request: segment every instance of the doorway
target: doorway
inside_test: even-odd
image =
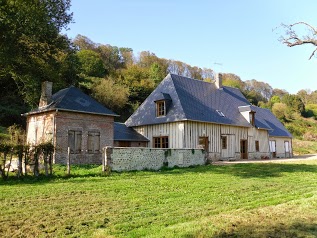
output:
[[[241,140],[240,143],[240,149],[241,159],[248,159],[248,151],[247,140]]]

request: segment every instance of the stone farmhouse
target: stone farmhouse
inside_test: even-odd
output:
[[[158,86],[135,112],[125,123],[127,127],[131,127],[144,136],[149,139],[148,147],[161,148],[204,148],[210,160],[226,160],[249,159],[272,157],[288,157],[292,156],[292,136],[277,118],[268,110],[253,106],[248,102],[239,89],[223,86],[221,74],[214,83],[210,83],[202,81],[171,74],[169,74]]]
[[[250,105],[239,89],[222,86],[222,80],[219,76],[214,84],[172,74],[168,74],[165,78],[125,123],[113,122],[116,114],[73,86],[63,89],[52,95],[52,82],[43,82],[42,91],[39,107],[33,111],[23,114],[27,119],[27,142],[33,145],[43,142],[52,141],[56,149],[54,155],[54,162],[65,164],[68,156],[68,148],[70,148],[71,163],[80,164],[100,164],[102,160],[102,148],[107,146],[122,147],[142,147],[166,149],[204,149],[206,156],[209,160],[225,160],[250,159],[268,157],[292,157],[292,136],[273,114],[268,110]]]

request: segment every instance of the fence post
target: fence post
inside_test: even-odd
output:
[[[67,175],[70,175],[70,147],[68,147],[68,151],[67,162]]]
[[[109,175],[111,171],[111,158],[112,160],[111,156],[113,151],[113,148],[110,146],[106,146],[108,147],[105,147],[103,151],[104,151],[104,153],[102,162],[102,166],[103,174],[105,171],[106,175]]]

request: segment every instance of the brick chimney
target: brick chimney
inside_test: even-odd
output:
[[[52,87],[53,83],[52,82],[44,81],[46,82],[42,82],[41,97],[40,96],[39,108],[47,106],[51,101],[52,93]]]
[[[215,84],[218,89],[221,89],[222,87],[222,75],[223,74],[219,73],[215,75]]]

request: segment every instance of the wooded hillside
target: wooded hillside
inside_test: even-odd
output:
[[[131,48],[99,44],[82,35],[78,35],[72,42],[72,47],[76,50],[73,56],[76,67],[70,66],[77,71],[72,80],[66,80],[61,83],[57,83],[54,88],[55,91],[72,84],[80,88],[86,93],[95,98],[109,108],[121,115],[119,121],[124,121],[146,98],[168,73],[172,73],[213,83],[215,73],[213,69],[193,66],[181,61],[161,58],[148,51],[143,51],[136,54]],[[223,85],[239,88],[253,105],[271,109],[276,116],[281,120],[296,138],[308,140],[317,141],[317,128],[315,124],[317,117],[317,91],[301,90],[296,94],[289,94],[286,90],[273,88],[268,84],[254,79],[243,81],[239,76],[232,73],[223,73]],[[29,110],[38,103],[40,88],[40,83],[34,84],[31,94],[35,94],[31,99],[26,91],[21,90],[18,83],[9,75],[1,76],[1,88],[5,89],[1,96],[0,111],[1,109],[0,126],[9,126],[15,123],[24,124],[20,114]],[[26,82],[24,88],[32,88]]]
[[[150,51],[134,52],[130,47],[120,47],[96,43],[81,34],[72,40],[61,33],[73,19],[69,11],[71,0],[45,1],[34,1],[30,3],[20,0],[13,1],[5,0],[0,3],[0,19],[6,19],[0,23],[0,85],[1,89],[0,100],[0,126],[8,127],[14,124],[25,125],[25,120],[20,114],[37,107],[40,95],[41,81],[53,81],[53,92],[72,85],[77,86],[112,110],[121,115],[118,121],[125,121],[153,90],[168,73],[172,73],[210,82],[214,81],[215,71],[211,68],[201,68],[177,60],[160,58]],[[271,109],[276,116],[281,120],[296,138],[317,141],[317,128],[316,124],[317,114],[317,91],[301,90],[296,94],[290,94],[282,89],[275,89],[265,82],[260,82],[255,79],[243,80],[233,73],[223,73],[223,85],[239,88],[252,104]]]

